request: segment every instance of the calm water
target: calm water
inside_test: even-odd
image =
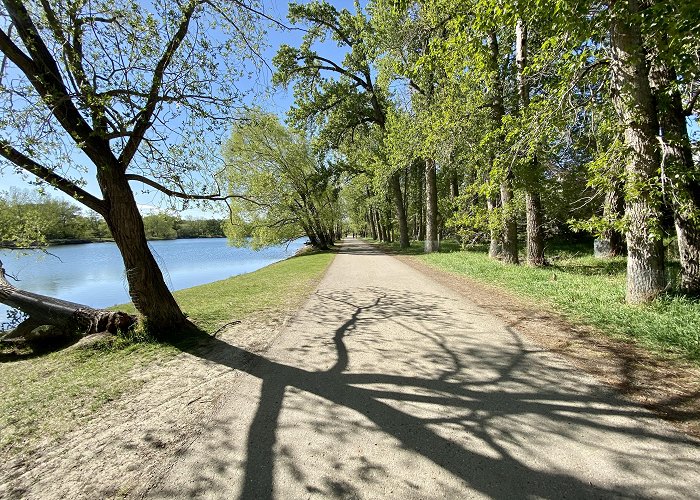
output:
[[[122,260],[115,244],[111,243],[88,244],[57,246],[49,249],[54,256],[33,252],[23,256],[12,250],[0,250],[0,257],[7,272],[19,278],[21,282],[13,282],[18,288],[95,307],[104,307],[129,302]],[[257,251],[246,248],[229,247],[225,238],[203,238],[159,241],[154,241],[149,244],[163,272],[165,280],[171,290],[178,290],[253,271],[290,256],[303,246],[304,239],[299,239],[286,246],[273,247]],[[0,303],[0,323],[5,322],[7,307]]]

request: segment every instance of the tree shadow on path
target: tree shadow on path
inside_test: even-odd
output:
[[[362,416],[381,432],[395,439],[403,450],[414,452],[460,480],[465,488],[492,498],[635,498],[646,495],[634,485],[603,486],[551,467],[536,466],[511,451],[527,436],[505,424],[526,416],[537,420],[538,432],[552,433],[575,444],[581,428],[630,437],[650,445],[698,446],[682,436],[637,423],[648,416],[644,411],[603,390],[561,388],[558,382],[566,371],[540,362],[541,350],[525,345],[514,331],[506,330],[508,349],[485,346],[475,341],[456,345],[453,337],[443,332],[454,327],[442,297],[375,288],[317,293],[316,299],[323,305],[314,320],[319,325],[337,325],[323,341],[329,344],[328,370],[303,369],[305,356],[316,347],[308,343],[290,349],[294,363],[284,364],[200,332],[198,347],[179,346],[197,356],[256,377],[262,381],[260,401],[247,435],[243,484],[223,486],[239,488],[241,500],[275,499],[275,470],[287,449],[279,451],[278,434],[280,415],[290,391],[309,394],[333,406],[350,410]],[[653,471],[664,488],[679,481],[677,470],[698,470],[697,455],[689,459],[668,457],[666,469]],[[387,334],[368,330],[380,319],[394,321],[424,343],[411,351],[411,345],[397,343]],[[374,349],[376,357],[372,369],[348,370],[352,350],[347,346],[349,336],[358,350]],[[658,457],[642,456],[636,450],[615,450],[623,467],[632,473],[649,476],[640,466],[646,459]],[[325,496],[340,498],[357,498],[363,493],[355,486],[328,478]],[[382,369],[383,348],[393,357],[402,356],[414,369],[397,373]],[[318,432],[334,421],[323,423],[320,408],[294,408],[307,413],[311,421],[318,420]],[[487,445],[489,453],[472,449],[459,436],[467,434]],[[428,414],[409,410],[414,405],[438,405],[443,410]],[[479,336],[471,325],[462,325],[463,335]],[[309,493],[319,493],[318,486],[302,484]],[[301,484],[306,480],[302,471],[292,474]],[[437,431],[435,426],[449,426],[453,434]],[[374,466],[385,475],[391,473],[380,463]],[[419,329],[412,318],[419,317]],[[602,442],[595,445],[605,448],[608,443]],[[334,467],[328,458],[329,472]]]

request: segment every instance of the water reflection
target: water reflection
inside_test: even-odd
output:
[[[94,243],[88,244],[50,247],[51,256],[36,251],[23,255],[11,250],[0,250],[0,257],[6,270],[19,278],[18,287],[31,291],[97,307],[105,307],[129,301],[122,260],[114,243]],[[297,240],[288,245],[267,248],[256,252],[248,248],[236,248],[228,246],[226,238],[200,238],[149,242],[150,247],[163,272],[168,287],[174,291],[253,271],[290,256],[303,246],[304,239]],[[0,303],[0,323],[6,318],[7,308]]]

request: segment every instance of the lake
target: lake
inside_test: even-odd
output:
[[[19,282],[9,281],[19,288],[34,292],[99,308],[129,302],[128,289],[121,257],[115,243],[92,243],[88,244],[55,246],[48,249],[52,256],[35,250],[23,255],[14,250],[0,249],[0,257],[7,272],[19,278]],[[256,270],[291,256],[302,247],[305,239],[298,239],[287,245],[271,247],[259,251],[228,246],[226,238],[199,238],[148,242],[163,273],[166,283],[171,290],[177,290],[215,281]],[[5,322],[8,308],[0,303],[0,323]]]

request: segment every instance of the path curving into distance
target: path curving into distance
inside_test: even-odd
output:
[[[590,377],[570,366],[564,358],[542,350],[455,292],[435,282],[414,269],[360,241],[346,240],[317,290],[265,355],[252,354],[222,340],[207,356],[208,361],[226,365],[242,372],[231,385],[229,396],[197,438],[148,492],[151,498],[186,497],[264,499],[340,498],[344,499],[533,498],[700,498],[700,443],[670,429],[644,409],[624,401]]]

